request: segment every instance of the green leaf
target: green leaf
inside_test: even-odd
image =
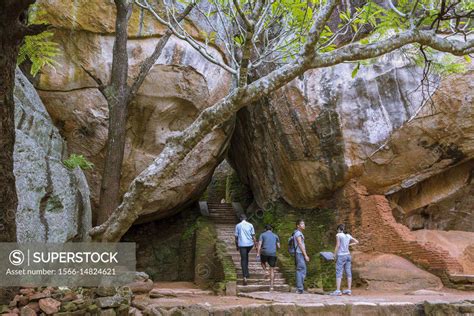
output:
[[[361,62],[357,63],[356,67],[353,69],[352,74],[351,73],[352,78],[355,78],[360,68],[360,63]]]
[[[464,55],[464,59],[465,59],[467,63],[471,63],[472,61],[470,56],[468,55]]]

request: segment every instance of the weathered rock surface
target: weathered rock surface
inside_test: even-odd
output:
[[[473,210],[474,202],[474,184],[472,181],[474,173],[474,160],[470,160],[451,168],[446,171],[431,177],[406,189],[401,190],[388,196],[393,208],[393,213],[399,222],[404,224],[413,230],[425,229],[432,230],[454,230],[474,232],[474,214]]]
[[[474,84],[474,71],[470,70],[467,74],[451,76],[442,82],[439,88],[433,96],[432,101],[425,104],[416,117],[386,139],[386,143],[365,162],[363,174],[361,178],[363,183],[371,193],[386,194],[391,194],[410,187],[474,157]],[[441,195],[443,197],[465,186],[471,180],[463,180],[459,179],[451,180],[447,176],[442,178],[457,184],[448,184],[449,190]],[[472,163],[466,166],[463,173],[469,174],[473,168]],[[444,186],[440,182],[439,186]]]
[[[353,255],[353,270],[361,281],[368,284],[366,289],[376,291],[414,291],[424,289],[440,289],[442,285],[441,279],[417,267],[409,261],[396,255],[377,253],[365,253],[355,252]]]
[[[413,232],[413,233],[420,242],[432,242],[449,252],[451,256],[457,259],[463,267],[464,274],[474,275],[474,232],[456,231],[425,230],[418,230]]]
[[[91,208],[89,200],[89,189],[83,173],[80,169],[69,171],[62,162],[66,157],[66,144],[56,128],[34,88],[22,73],[17,69],[15,87],[15,107],[16,140],[14,156],[14,169],[19,202],[16,215],[17,229],[17,237],[19,242],[59,242],[88,240],[87,233],[91,226]]]
[[[417,69],[409,65],[395,54],[383,58],[378,64],[363,67],[355,78],[351,78],[352,65],[339,65],[331,68],[311,71],[307,72],[302,79],[295,80],[275,93],[267,100],[239,112],[236,130],[231,143],[230,158],[244,183],[249,184],[257,201],[261,206],[268,201],[283,199],[292,206],[304,208],[313,208],[320,203],[321,199],[329,196],[350,177],[360,174],[362,163],[387,140],[391,133],[414,115],[422,102],[421,90],[415,91],[421,77]]]
[[[104,82],[108,82],[112,62],[113,34],[115,14],[112,3],[103,4],[99,1],[66,3],[60,4],[42,0],[41,4],[47,11],[49,20],[55,29],[55,38],[64,54],[57,60],[61,66],[43,71],[36,86],[56,125],[67,140],[70,152],[82,154],[96,165],[94,170],[85,172],[91,188],[93,205],[97,205],[98,200],[108,124],[108,110],[107,105],[96,84],[85,70],[89,71]],[[207,61],[189,45],[172,37],[149,74],[130,108],[129,120],[121,186],[122,192],[126,191],[132,179],[148,166],[164,147],[167,137],[187,127],[201,111],[225,95],[230,83],[230,75],[219,67]],[[223,158],[229,135],[226,129],[217,129],[201,142],[177,171],[180,176],[163,184],[160,191],[154,194],[143,212],[150,215],[146,220],[169,216],[190,201],[197,199],[205,189],[214,169]],[[150,55],[163,32],[163,27],[156,23],[151,23],[152,17],[135,7],[129,29],[131,38],[128,44],[131,78],[137,74],[141,62]],[[217,58],[222,58],[217,49],[208,48]],[[192,29],[192,24],[188,21],[185,26]]]

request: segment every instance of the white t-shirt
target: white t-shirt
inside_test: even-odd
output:
[[[352,238],[351,234],[339,233],[335,236],[338,238],[339,242],[339,246],[337,255],[349,255],[350,253],[349,248],[349,244]]]

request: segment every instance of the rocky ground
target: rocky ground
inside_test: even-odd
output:
[[[147,295],[138,295],[133,299],[130,313],[134,315],[272,315],[472,315],[474,311],[474,292],[464,292],[447,289],[436,291],[425,290],[410,292],[390,292],[355,290],[352,296],[333,297],[328,295],[287,293],[279,292],[261,292],[243,293],[238,296],[216,296],[196,288],[189,283],[181,283],[177,286],[172,283],[155,283],[155,288]]]

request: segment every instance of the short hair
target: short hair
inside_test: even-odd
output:
[[[247,218],[248,217],[244,214],[241,214],[240,217],[241,222],[242,220],[246,220]]]
[[[299,226],[303,221],[304,223],[304,220],[300,218],[301,219],[296,220],[296,226]]]
[[[268,224],[265,225],[265,230],[272,230],[273,229],[272,225]]]

